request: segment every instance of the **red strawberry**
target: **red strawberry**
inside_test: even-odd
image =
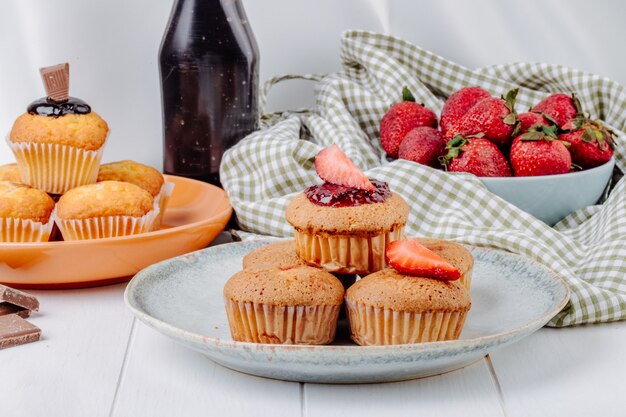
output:
[[[388,110],[381,120],[380,129],[380,135],[381,145],[389,157],[397,158],[400,144],[408,132],[416,127],[425,126],[437,128],[437,118],[434,112],[420,104],[416,103],[414,98],[408,88],[404,86],[403,91],[403,101],[395,104]]]
[[[464,136],[476,135],[482,133],[486,139],[488,139],[497,145],[503,147],[509,144],[518,124],[517,117],[514,107],[518,89],[513,89],[507,93],[505,97],[500,98],[490,97],[484,99],[479,102],[470,109],[465,114],[457,123],[446,132],[445,139],[448,140],[457,135]]]
[[[519,133],[525,133],[530,130],[531,127],[546,126],[550,126],[549,121],[545,118],[543,114],[530,112],[518,114],[518,118],[520,125]]]
[[[532,108],[531,111],[535,113],[541,113],[553,119],[559,127],[563,127],[566,122],[575,117],[578,113],[582,113],[580,103],[574,93],[571,97],[565,94],[559,93],[550,95]]]
[[[465,113],[476,104],[483,99],[492,96],[486,91],[479,87],[465,87],[452,94],[446,101],[441,111],[440,124],[442,132],[445,135],[447,131],[455,124],[456,124]]]
[[[465,172],[473,174],[480,177],[509,177],[513,174],[505,157],[495,144],[490,141],[481,137],[465,138],[460,136],[456,136],[447,143],[448,154],[440,159],[449,172]]]
[[[562,127],[566,130],[572,130],[560,135],[559,139],[570,144],[569,149],[573,163],[579,166],[583,169],[589,169],[603,164],[609,161],[614,153],[612,148],[614,140],[612,132],[604,127],[598,122],[587,120],[581,121],[577,118],[569,121]]]
[[[316,171],[320,178],[325,181],[334,184],[357,188],[363,190],[372,191],[376,188],[370,181],[339,148],[337,145],[334,144],[322,150],[315,156],[315,165]]]
[[[432,278],[449,281],[456,280],[461,276],[459,270],[451,265],[437,254],[412,239],[395,240],[386,246],[386,257],[388,264],[401,273],[411,275],[428,278]]]
[[[520,135],[514,139],[510,152],[510,159],[514,174],[517,176],[534,176],[551,175],[568,173],[572,164],[571,156],[566,146],[556,137],[556,126],[542,127],[541,130],[528,132]]]
[[[419,127],[410,131],[400,145],[398,154],[399,158],[408,160],[433,167],[441,167],[438,158],[444,153],[445,147],[445,143],[441,134],[438,130],[430,127]]]

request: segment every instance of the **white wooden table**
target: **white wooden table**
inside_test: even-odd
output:
[[[399,383],[363,385],[323,385],[283,382],[245,375],[216,365],[201,354],[187,349],[135,320],[123,302],[124,284],[82,290],[30,291],[41,299],[41,312],[32,316],[31,321],[43,329],[42,341],[0,351],[0,416],[15,417],[45,416],[49,417],[98,416],[132,417],[225,416],[345,417],[482,416],[528,417],[539,416],[626,416],[626,322],[561,329],[545,328],[516,344],[498,351],[469,367],[440,376]]]

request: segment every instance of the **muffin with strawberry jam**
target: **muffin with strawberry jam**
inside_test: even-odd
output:
[[[403,198],[390,190],[385,182],[368,179],[335,144],[319,152],[315,159],[315,166],[318,174],[325,183],[308,187],[305,191],[294,198],[286,209],[286,219],[295,229],[296,253],[308,264],[320,267],[332,272],[347,274],[358,274],[375,272],[385,267],[385,249],[388,243],[401,238],[408,217],[409,207]]]
[[[390,267],[369,275],[358,281],[347,290],[345,300],[352,338],[358,345],[389,345],[451,340],[459,338],[468,312],[471,306],[469,290],[458,282],[460,271],[436,253],[412,239],[393,241],[387,248],[387,257]]]

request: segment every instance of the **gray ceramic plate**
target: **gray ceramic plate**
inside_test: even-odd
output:
[[[243,256],[252,250],[270,241],[260,241],[220,245],[158,263],[139,272],[128,285],[125,295],[126,303],[137,317],[147,325],[189,347],[203,353],[219,364],[246,373],[285,380],[326,383],[354,383],[396,381],[438,374],[460,368],[478,360],[495,349],[510,344],[536,331],[566,305],[569,293],[564,281],[546,268],[526,258],[499,251],[480,248],[471,249],[476,261],[472,284],[472,306],[460,339],[452,341],[378,347],[360,347],[350,342],[346,322],[340,322],[337,340],[332,346],[271,345],[236,342],[231,339],[223,302],[222,289],[228,278],[240,269]]]

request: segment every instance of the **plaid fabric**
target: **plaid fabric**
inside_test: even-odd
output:
[[[262,128],[225,153],[221,169],[222,182],[236,211],[242,228],[250,233],[277,236],[291,236],[293,232],[284,215],[288,202],[306,187],[319,181],[313,163],[316,152],[335,142],[368,176],[387,181],[392,189],[404,197],[412,207],[406,230],[410,236],[434,236],[474,245],[494,247],[530,257],[553,269],[567,281],[571,289],[571,301],[550,323],[553,327],[626,319],[626,183],[624,179],[616,183],[604,204],[579,210],[552,228],[488,192],[478,178],[465,174],[450,174],[403,160],[388,162],[379,144],[379,122],[387,108],[399,98],[399,86],[407,85],[418,100],[436,112],[440,112],[445,97],[464,86],[479,85],[497,96],[519,85],[518,110],[526,109],[552,92],[577,92],[585,109],[619,133],[616,149],[617,167],[623,173],[626,162],[626,92],[623,87],[605,78],[556,65],[519,63],[470,70],[396,38],[367,32],[351,31],[343,35],[341,52],[343,71],[323,77],[307,75],[307,79],[321,80],[316,85],[317,104],[315,111],[300,111],[262,116]],[[285,77],[269,80],[268,87]]]

